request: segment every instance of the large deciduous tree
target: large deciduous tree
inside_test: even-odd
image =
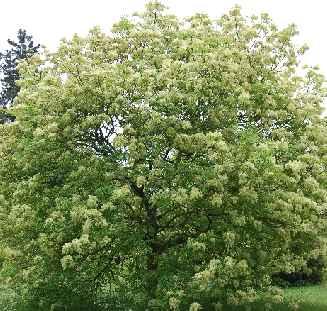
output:
[[[279,31],[266,14],[251,18],[244,18],[237,7],[216,21],[201,13],[184,20],[165,13],[163,5],[151,1],[145,12],[130,19],[123,19],[114,26],[111,35],[106,35],[94,28],[86,39],[76,36],[70,41],[63,41],[57,53],[34,58],[21,66],[20,92],[14,112],[18,122],[1,126],[0,134],[0,233],[3,250],[3,272],[25,296],[33,310],[48,310],[51,304],[58,303],[69,306],[69,310],[170,310],[213,310],[221,305],[249,304],[268,292],[278,301],[281,296],[271,290],[271,275],[280,271],[295,271],[316,250],[320,242],[319,234],[324,225],[322,216],[326,211],[327,159],[327,134],[325,121],[321,116],[324,92],[322,75],[310,67],[300,76],[298,56],[305,50],[295,46],[292,38],[297,33],[293,25]]]
[[[16,84],[19,79],[19,73],[17,67],[19,62],[27,59],[39,51],[40,45],[34,43],[32,36],[27,34],[26,30],[19,29],[17,35],[17,41],[14,41],[8,38],[9,49],[2,53],[0,53],[0,82],[1,86],[0,101],[0,108],[5,109],[12,105],[14,99],[17,95],[19,91],[19,86]],[[0,111],[0,122],[13,120],[13,117],[5,113]]]

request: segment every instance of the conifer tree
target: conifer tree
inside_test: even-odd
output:
[[[40,45],[34,43],[32,36],[27,34],[27,31],[23,29],[19,29],[17,35],[16,41],[9,39],[7,41],[10,47],[10,48],[0,54],[1,85],[0,102],[0,108],[5,109],[9,108],[13,103],[14,99],[17,95],[19,91],[19,87],[16,82],[19,80],[19,73],[17,67],[19,62],[28,58],[38,52]],[[0,122],[9,121],[15,118],[9,114],[4,110],[0,115]]]

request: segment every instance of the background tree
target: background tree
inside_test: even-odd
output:
[[[57,53],[40,58],[35,56],[21,66],[20,91],[14,111],[18,121],[9,126],[1,126],[0,135],[0,237],[3,244],[3,271],[14,288],[21,290],[26,309],[47,310],[54,304],[66,305],[69,310],[192,310],[213,310],[222,305],[248,305],[266,293],[279,302],[282,296],[271,288],[271,275],[281,271],[291,272],[302,266],[313,253],[318,254],[321,231],[325,224],[321,216],[326,211],[327,159],[326,152],[327,134],[325,120],[321,117],[324,79],[315,69],[307,68],[305,76],[298,76],[298,56],[304,49],[294,46],[292,39],[296,32],[294,26],[279,30],[267,16],[244,18],[237,7],[216,22],[201,13],[183,21],[167,13],[159,2],[150,2],[145,12],[132,19],[124,19],[114,26],[109,36],[94,28],[86,39],[76,36],[70,41],[63,41]]]
[[[16,82],[19,80],[19,75],[18,71],[17,66],[19,62],[28,58],[38,52],[40,45],[34,43],[32,36],[27,34],[26,30],[19,29],[17,35],[17,41],[14,41],[8,38],[8,43],[11,48],[0,54],[0,75],[1,79],[0,108],[5,109],[11,106],[15,97],[16,97],[19,91],[19,87]],[[0,117],[0,121],[11,120],[14,118],[3,111]]]

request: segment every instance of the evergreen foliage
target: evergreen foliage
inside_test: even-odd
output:
[[[19,87],[16,82],[19,80],[19,75],[17,67],[19,62],[27,59],[39,51],[40,46],[39,44],[35,45],[31,35],[27,34],[26,30],[19,29],[17,35],[17,41],[14,41],[8,38],[9,49],[2,53],[0,53],[0,74],[1,78],[0,83],[1,83],[0,102],[0,108],[2,108],[2,112],[0,115],[0,122],[9,121],[13,121],[13,116],[8,115],[3,109],[10,107],[13,103],[14,99],[17,95],[19,91]]]

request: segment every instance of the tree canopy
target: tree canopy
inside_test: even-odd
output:
[[[144,12],[116,23],[109,35],[95,27],[86,38],[75,36],[70,40],[64,40],[56,53],[32,57],[29,62],[20,64],[20,92],[11,111],[16,117],[16,122],[0,126],[0,224],[2,275],[21,296],[26,309],[47,310],[56,303],[68,306],[70,310],[218,310],[223,305],[249,304],[266,294],[274,301],[282,300],[281,293],[271,286],[271,275],[281,271],[290,272],[303,265],[307,257],[317,254],[326,211],[327,159],[327,141],[326,120],[321,116],[324,93],[324,79],[317,70],[308,67],[299,74],[299,57],[305,49],[294,44],[295,26],[279,29],[267,15],[243,17],[237,7],[216,21],[201,13],[182,20],[168,13],[159,2],[150,2]]]

